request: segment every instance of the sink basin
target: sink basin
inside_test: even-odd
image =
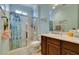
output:
[[[59,31],[53,31],[52,34],[57,34],[61,35],[63,33]]]

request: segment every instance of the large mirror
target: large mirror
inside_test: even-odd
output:
[[[79,15],[78,17],[79,13],[79,5],[77,4],[55,4],[57,5],[52,5],[52,11],[51,15],[53,24],[53,30],[58,30],[65,31],[66,32],[74,29],[78,29],[79,27]]]

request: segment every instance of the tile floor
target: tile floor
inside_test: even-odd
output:
[[[9,52],[8,51],[8,55],[41,55],[41,48],[39,44],[39,46],[35,46],[31,44],[32,45],[30,45],[26,47],[16,49]]]

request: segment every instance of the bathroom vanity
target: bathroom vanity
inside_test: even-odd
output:
[[[79,53],[79,38],[73,37],[69,37],[65,35],[51,34],[42,34],[41,37],[41,51],[42,55],[78,55]]]

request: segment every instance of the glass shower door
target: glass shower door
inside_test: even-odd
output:
[[[15,49],[21,47],[20,45],[21,39],[21,20],[19,15],[14,13],[12,14],[11,15],[11,43],[12,47],[11,45],[12,49]]]

